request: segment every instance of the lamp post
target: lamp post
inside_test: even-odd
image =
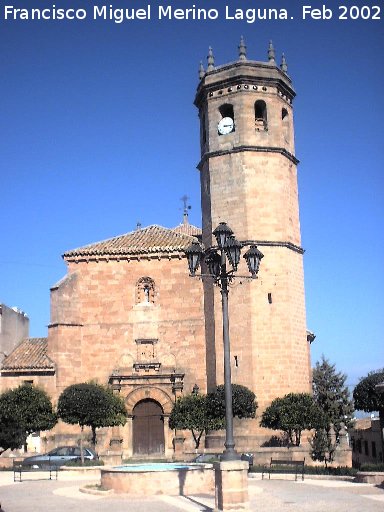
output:
[[[208,267],[208,274],[200,274],[204,276],[211,277],[220,288],[222,303],[223,336],[224,354],[224,376],[226,435],[222,460],[238,460],[239,456],[235,449],[233,429],[232,391],[231,380],[230,349],[228,303],[229,283],[234,279],[240,259],[242,247],[246,245],[236,240],[232,230],[225,222],[221,222],[213,232],[218,245],[206,249],[199,243],[194,243],[185,250],[191,276],[194,277],[203,259]],[[256,278],[263,255],[255,245],[251,245],[247,252],[243,256],[246,261],[252,278]],[[227,259],[231,268],[227,269]]]

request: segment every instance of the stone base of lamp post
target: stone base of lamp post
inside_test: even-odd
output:
[[[249,512],[248,481],[248,462],[239,460],[233,461],[225,461],[214,463],[215,479],[215,507],[214,512],[230,512],[239,511]]]
[[[123,457],[123,453],[122,451],[110,450],[105,451],[107,452],[101,453],[100,452],[100,457],[102,461],[103,461],[105,465],[121,465],[122,463]]]
[[[184,444],[185,438],[181,436],[175,436],[173,439],[173,450],[174,448],[173,458],[176,460],[182,460],[184,455]]]

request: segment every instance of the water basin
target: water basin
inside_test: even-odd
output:
[[[158,463],[146,463],[142,464],[130,464],[111,467],[101,468],[101,484],[104,489],[112,489],[117,493],[127,493],[133,495],[156,495],[160,494],[169,495],[178,495],[202,493],[212,493],[214,490],[214,473],[212,464]]]

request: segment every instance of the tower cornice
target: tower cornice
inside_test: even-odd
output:
[[[300,246],[296,245],[289,241],[255,240],[247,240],[242,243],[245,245],[254,245],[266,247],[281,247],[286,248],[295,252],[299,254],[304,254],[305,250]]]
[[[281,154],[289,160],[296,165],[300,162],[298,159],[284,148],[277,147],[257,146],[246,146],[242,145],[226,150],[221,150],[210,152],[205,152],[197,166],[197,170],[201,170],[204,164],[208,159],[241,152],[255,152],[276,153]]]
[[[248,85],[253,86],[274,85],[280,90],[282,94],[292,101],[296,94],[293,88],[291,79],[280,69],[276,66],[271,66],[270,64],[256,61],[239,61],[222,66],[216,67],[211,71],[207,72],[201,80],[198,86],[194,102],[195,105],[198,109],[206,100],[210,93],[239,85],[245,82]]]

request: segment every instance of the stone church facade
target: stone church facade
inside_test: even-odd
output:
[[[291,392],[310,392],[311,374],[306,324],[303,270],[303,251],[301,247],[297,182],[297,160],[294,153],[293,99],[295,95],[284,61],[277,67],[273,46],[269,47],[267,63],[246,59],[245,45],[241,41],[238,61],[222,66],[215,66],[211,49],[206,70],[201,68],[195,102],[200,119],[202,231],[190,225],[185,212],[183,224],[173,229],[151,226],[117,237],[66,252],[63,257],[67,265],[67,275],[51,289],[51,319],[47,338],[26,339],[3,361],[0,378],[2,390],[26,381],[43,386],[55,400],[69,384],[92,380],[111,385],[125,400],[128,420],[126,426],[102,431],[103,449],[119,444],[125,456],[173,455],[181,436],[168,428],[168,420],[174,402],[179,395],[192,392],[196,384],[201,392],[207,392],[223,382],[223,353],[220,291],[208,280],[189,278],[184,251],[197,237],[208,247],[213,244],[212,230],[224,220],[244,244],[256,244],[264,255],[257,280],[236,279],[229,293],[232,382],[247,386],[256,393],[259,406],[257,419],[235,422],[235,437],[239,450],[255,450],[272,434],[259,426],[260,413],[276,397]],[[46,435],[53,444],[76,437],[73,427],[60,424]],[[213,434],[206,437],[206,446],[211,449],[222,448],[222,436]],[[245,261],[238,270],[240,277],[247,274]],[[186,434],[185,450],[192,447]]]

